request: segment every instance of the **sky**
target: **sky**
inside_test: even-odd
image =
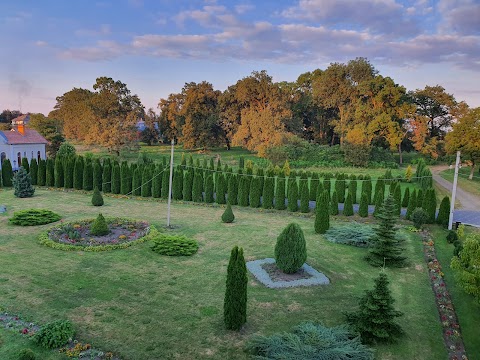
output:
[[[333,62],[346,62],[357,57],[366,57],[382,75],[391,77],[397,83],[413,90],[440,84],[459,101],[465,101],[472,107],[480,107],[480,0],[242,0],[238,1],[206,0],[41,0],[0,0],[0,110],[7,109],[48,114],[55,107],[56,98],[76,87],[93,90],[96,77],[107,76],[125,83],[132,93],[138,95],[147,109],[152,107],[157,111],[159,99],[180,91],[186,82],[209,81],[216,89],[223,90],[255,71],[265,70],[277,81],[294,81],[304,72],[327,68]]]

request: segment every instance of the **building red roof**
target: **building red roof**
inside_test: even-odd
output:
[[[46,144],[49,142],[36,131],[32,129],[25,127],[23,136],[17,129],[13,129],[10,131],[5,131],[1,132],[7,140],[7,144]]]

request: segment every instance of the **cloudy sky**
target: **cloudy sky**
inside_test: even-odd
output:
[[[480,0],[243,0],[237,1],[215,0],[41,0],[0,1],[0,111],[7,108],[47,114],[54,106],[56,97],[76,87],[91,89],[97,77],[108,76],[126,83],[131,92],[138,94],[146,107],[156,107],[159,99],[180,91],[185,82],[207,80],[220,91],[256,70],[266,70],[277,81],[293,81],[303,72],[326,68],[330,62],[345,62],[356,57],[367,57],[383,76],[389,76],[409,90],[440,84],[459,101],[464,100],[471,106],[480,106]]]

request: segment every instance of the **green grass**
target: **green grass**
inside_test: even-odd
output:
[[[458,186],[462,189],[476,196],[480,196],[480,175],[477,170],[474,172],[474,176],[472,180],[469,180],[468,177],[470,174],[470,167],[462,167],[459,171],[458,182]],[[453,183],[454,177],[454,169],[447,169],[440,173],[441,177]]]
[[[246,341],[254,334],[268,335],[287,330],[300,322],[309,320],[321,322],[328,326],[340,324],[345,320],[341,312],[356,309],[358,297],[371,288],[379,270],[370,266],[362,259],[368,250],[335,244],[314,233],[312,217],[304,217],[276,211],[267,212],[234,206],[236,221],[231,224],[222,224],[220,218],[225,208],[173,203],[172,207],[172,233],[185,235],[197,240],[200,246],[198,253],[190,257],[166,257],[152,252],[148,243],[121,250],[97,253],[60,251],[40,246],[37,241],[38,234],[50,225],[22,228],[9,225],[7,216],[0,216],[0,304],[13,313],[20,313],[40,324],[59,319],[69,319],[74,323],[79,339],[105,351],[114,351],[126,359],[247,359],[243,350]],[[325,286],[285,289],[269,289],[262,286],[249,275],[247,325],[240,333],[225,331],[222,317],[226,274],[230,251],[234,245],[243,246],[247,260],[272,257],[277,236],[288,223],[296,221],[304,231],[307,243],[308,263],[329,277],[333,284]],[[404,269],[387,270],[397,308],[406,314],[399,320],[407,335],[398,344],[377,346],[377,359],[446,359],[441,330],[422,250],[422,244],[416,234],[407,233],[407,253],[412,265]],[[35,207],[46,208],[63,215],[65,221],[95,217],[99,210],[90,204],[90,196],[75,192],[52,191],[37,189],[34,198],[16,199],[12,190],[0,191],[0,203],[7,205],[9,217],[15,211]],[[149,221],[160,229],[166,222],[166,206],[164,202],[106,197],[102,212],[107,217],[117,216]]]
[[[35,354],[39,360],[54,360],[65,359],[64,356],[54,351],[44,349],[37,345],[30,339],[27,337],[5,329],[2,327],[0,327],[0,359],[5,360],[18,360],[17,354],[23,349],[30,348]]]
[[[461,287],[456,284],[453,272],[450,267],[450,262],[453,255],[453,244],[447,243],[446,238],[447,231],[435,227],[432,234],[435,242],[435,247],[438,259],[442,266],[442,269],[445,275],[445,280],[455,308],[459,321],[468,357],[471,360],[480,360],[480,339],[479,335],[480,313],[480,306],[471,295],[465,293]],[[478,232],[478,229],[468,227],[466,233]]]

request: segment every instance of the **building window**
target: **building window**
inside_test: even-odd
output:
[[[32,150],[31,155],[31,159],[30,157],[31,161],[34,157],[34,153]]]
[[[21,159],[22,161],[21,154],[19,151],[17,154],[17,162],[19,167],[21,164]]]
[[[4,152],[3,151],[0,155],[0,167],[1,165],[6,158],[6,153]]]
[[[39,150],[37,153],[37,161],[39,162],[41,159],[41,153]]]

